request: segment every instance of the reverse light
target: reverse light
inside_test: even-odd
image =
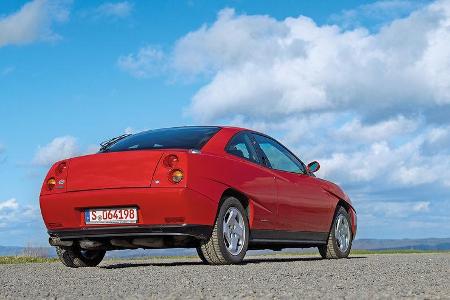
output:
[[[164,160],[164,165],[167,167],[173,168],[178,162],[179,160],[177,156],[173,154],[166,156]]]
[[[63,162],[59,164],[56,169],[56,173],[59,174],[63,173],[67,166],[68,165],[64,162]]]
[[[173,183],[177,183],[181,182],[184,176],[183,172],[182,171],[177,169],[178,170],[172,170],[169,175],[169,180],[173,182]]]
[[[52,177],[53,178],[48,179],[47,184],[48,189],[51,190],[55,187],[56,183],[56,179]]]

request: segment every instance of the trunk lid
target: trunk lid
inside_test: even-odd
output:
[[[75,191],[101,189],[116,188],[143,187],[150,187],[152,182],[152,178],[159,161],[164,151],[149,150],[149,151],[142,150],[140,151],[129,151],[119,152],[101,153],[73,158],[69,160],[69,167],[67,179],[67,191]]]

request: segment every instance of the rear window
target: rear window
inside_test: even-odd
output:
[[[180,127],[176,128],[171,128],[151,130],[135,134],[120,140],[103,151],[104,152],[113,152],[137,150],[162,149],[167,149],[171,148],[178,149],[200,149],[209,141],[211,137],[219,131],[221,127]]]

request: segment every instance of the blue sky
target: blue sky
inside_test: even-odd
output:
[[[319,176],[338,182],[345,188],[357,207],[360,224],[359,238],[401,238],[448,237],[450,226],[450,44],[446,43],[450,38],[450,1],[327,1],[67,1],[0,1],[0,235],[3,245],[46,244],[46,234],[39,215],[38,196],[41,183],[50,163],[64,157],[92,153],[101,140],[128,132],[160,127],[195,124],[230,124],[248,127],[269,133],[287,144],[305,161],[318,159],[322,166]]]

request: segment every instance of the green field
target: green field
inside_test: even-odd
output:
[[[13,264],[34,263],[42,263],[55,262],[59,260],[56,258],[47,258],[39,257],[19,256],[0,256],[0,264]]]

